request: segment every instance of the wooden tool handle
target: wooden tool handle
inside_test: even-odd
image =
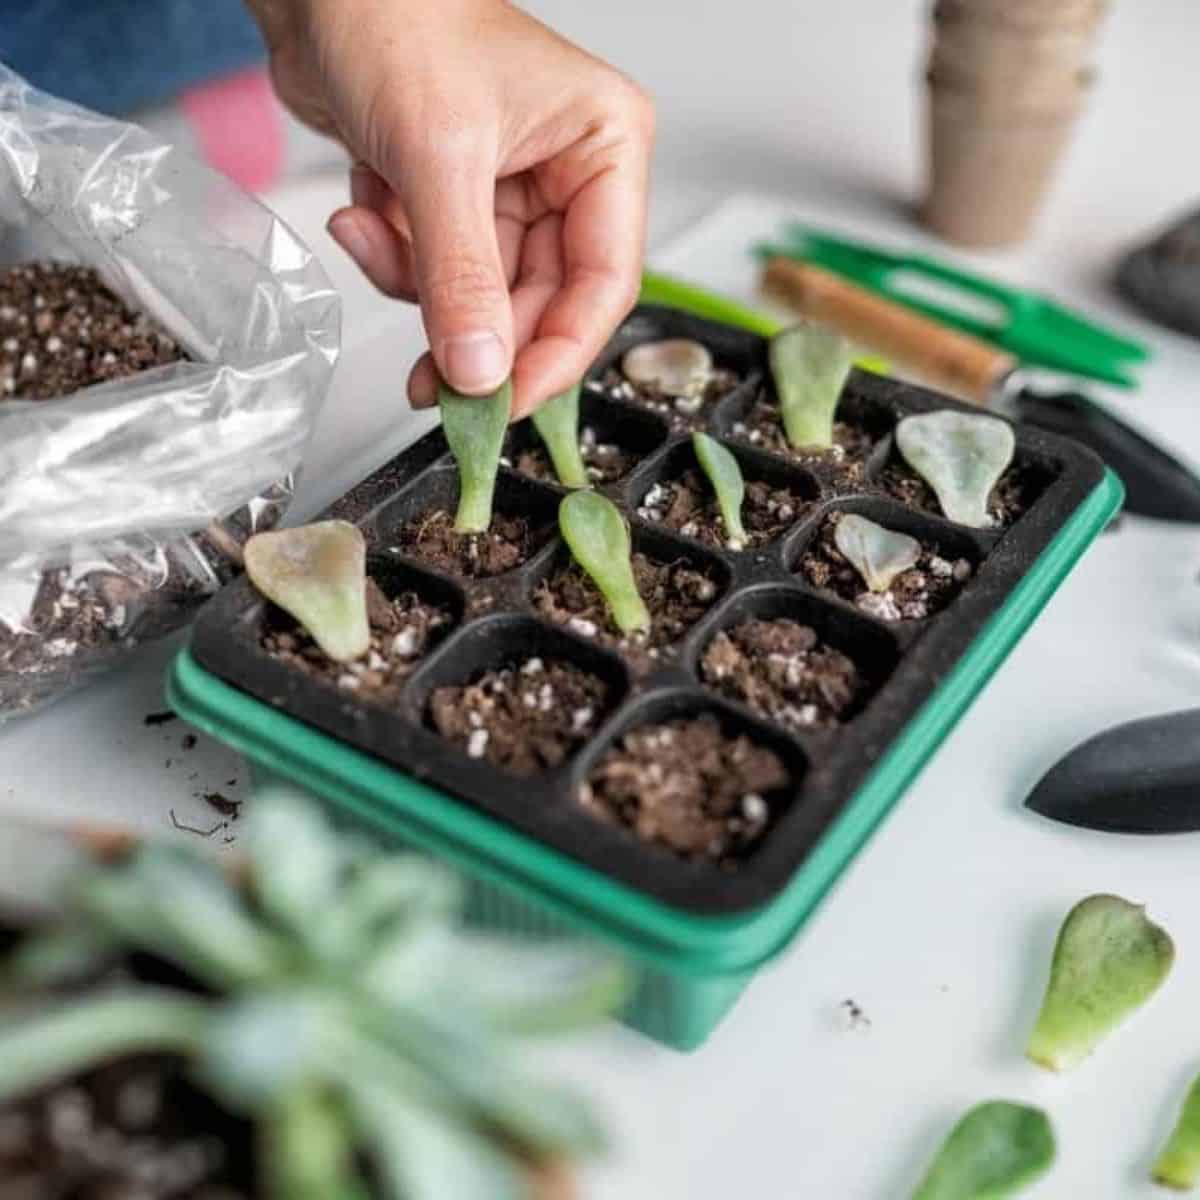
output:
[[[980,404],[987,403],[1000,380],[1018,364],[1013,356],[979,339],[957,331],[847,281],[823,268],[777,256],[767,262],[763,277],[763,291],[805,317],[836,328],[864,346],[911,368],[929,383]]]

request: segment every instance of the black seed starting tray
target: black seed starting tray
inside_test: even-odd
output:
[[[897,468],[890,432],[903,415],[959,406],[940,395],[863,372],[852,373],[838,411],[845,436],[860,454],[798,456],[773,453],[747,439],[747,414],[774,403],[763,337],[671,309],[641,306],[623,325],[584,385],[583,424],[628,456],[627,470],[601,488],[629,516],[634,548],[655,563],[686,571],[703,610],[674,643],[656,647],[629,645],[587,621],[546,619],[536,599],[569,561],[554,518],[565,489],[503,467],[496,511],[525,516],[530,530],[529,557],[519,567],[494,577],[467,579],[441,574],[399,552],[395,535],[404,522],[456,500],[458,475],[439,431],[432,433],[348,493],[325,514],[359,523],[369,541],[371,574],[389,596],[411,591],[445,608],[452,620],[408,678],[399,701],[388,708],[362,701],[353,690],[308,678],[269,655],[260,645],[267,606],[245,579],[228,586],[201,615],[190,652],[201,668],[238,689],[637,893],[697,917],[741,915],[777,898],[884,757],[906,742],[922,758],[932,745],[912,746],[910,725],[968,654],[987,653],[993,667],[1113,511],[1119,492],[1096,499],[1106,477],[1099,459],[1071,442],[1020,427],[1008,491],[1024,508],[1006,527],[977,532],[900,501],[888,488]],[[790,782],[765,796],[765,830],[732,862],[689,861],[587,811],[579,803],[580,788],[600,759],[625,733],[642,725],[704,714],[713,714],[723,729],[776,751]],[[533,777],[512,777],[440,738],[430,719],[430,697],[438,687],[468,684],[488,670],[525,665],[531,659],[568,661],[604,682],[605,698],[595,732],[560,765]],[[856,664],[864,686],[840,724],[798,730],[774,723],[705,685],[699,664],[715,635],[753,618],[798,620]],[[691,465],[690,431],[703,427],[735,451],[748,478],[786,489],[803,502],[778,537],[741,554],[704,544],[637,514],[653,490],[679,477]],[[885,620],[804,573],[831,514],[855,512],[918,538],[944,571],[956,572],[950,600],[933,615]],[[625,349],[640,342],[678,335],[702,341],[735,379],[725,394],[698,411],[651,411],[625,388],[604,385]],[[511,430],[505,461],[515,465],[536,443],[527,424]],[[1069,554],[1061,538],[1074,520]]]

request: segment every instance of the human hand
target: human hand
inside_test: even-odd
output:
[[[654,110],[645,95],[621,74],[572,45],[505,0],[247,0],[265,32],[278,94],[302,120],[339,138],[358,161],[351,173],[351,205],[332,215],[328,230],[384,294],[420,303],[431,350],[409,376],[409,398],[416,408],[435,403],[438,371],[459,392],[485,395],[513,374],[515,418],[577,381],[636,299],[643,249]]]

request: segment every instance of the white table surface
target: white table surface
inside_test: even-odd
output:
[[[1200,550],[1192,531],[1130,520],[1092,550],[789,951],[758,980],[710,1044],[690,1057],[666,1052],[613,1025],[552,1056],[554,1063],[595,1091],[612,1114],[619,1149],[610,1164],[589,1174],[587,1194],[600,1200],[723,1200],[730,1195],[865,1200],[906,1196],[948,1125],[965,1106],[990,1096],[1030,1099],[1050,1109],[1060,1138],[1060,1164],[1031,1197],[1124,1200],[1159,1194],[1143,1179],[1200,1055],[1200,920],[1197,836],[1152,840],[1089,834],[1040,821],[1020,808],[1029,786],[1074,742],[1116,721],[1196,703],[1200,690]],[[616,0],[597,6],[538,0],[536,12],[648,83],[661,101],[660,151],[653,219],[655,264],[748,299],[754,283],[744,248],[791,213],[887,241],[920,242],[907,210],[919,176],[918,62],[922,6],[911,0],[860,0],[808,15],[794,2],[692,0],[685,6]],[[1104,396],[1200,461],[1200,426],[1193,399],[1200,377],[1200,347],[1132,317],[1103,286],[1115,252],[1194,197],[1195,59],[1200,12],[1189,0],[1158,0],[1152,16],[1138,5],[1118,5],[1102,51],[1102,82],[1039,235],[1017,254],[965,257],[1007,279],[1037,284],[1147,337],[1158,351],[1138,396]],[[143,715],[160,709],[165,646],[36,719],[0,730],[0,814],[121,820],[150,833],[171,833],[171,820],[211,825],[203,791],[240,795],[247,774],[236,756],[205,739],[184,752],[180,723],[145,728]],[[1091,1062],[1063,1080],[1033,1069],[1021,1057],[1059,918],[1076,899],[1102,889],[1146,902],[1176,937],[1181,955],[1165,991]],[[414,316],[371,295],[320,229],[342,192],[341,182],[317,178],[290,185],[271,201],[312,243],[346,294],[346,352],[312,449],[298,512],[309,513],[422,430],[403,404],[403,374],[423,341]],[[752,190],[785,199],[735,199],[701,227],[664,242],[732,192]],[[850,1030],[839,1006],[852,998],[870,1023]]]

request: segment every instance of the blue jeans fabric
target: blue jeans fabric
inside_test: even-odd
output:
[[[105,113],[119,115],[168,101],[187,88],[252,65],[266,56],[258,29],[241,0],[0,0],[0,59],[42,90]]]

